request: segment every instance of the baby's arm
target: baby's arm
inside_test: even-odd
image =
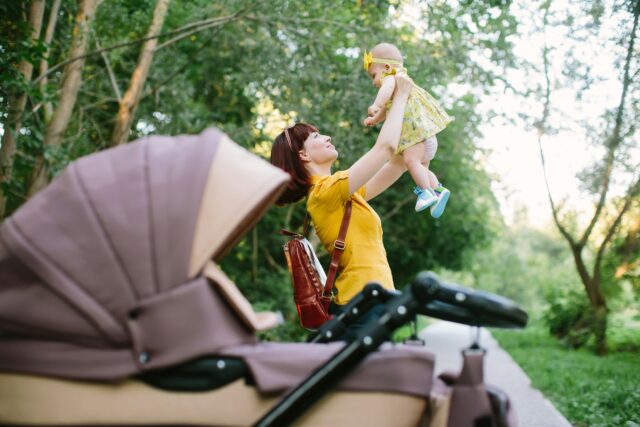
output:
[[[367,126],[373,126],[378,123],[386,119],[386,108],[384,107],[382,108],[376,109],[374,114],[368,117],[364,120],[364,125]]]
[[[384,120],[386,115],[386,104],[392,97],[395,87],[395,78],[391,75],[384,78],[373,104],[369,107],[368,111],[369,117],[365,121],[365,125],[372,126]]]
[[[393,75],[389,75],[382,80],[382,83],[374,102],[373,106],[380,108],[384,108],[386,104],[392,97],[393,93],[395,89],[395,79]]]

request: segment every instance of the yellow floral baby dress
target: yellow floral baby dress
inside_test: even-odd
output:
[[[414,84],[406,105],[401,133],[401,139],[395,154],[400,154],[406,149],[416,144],[420,143],[443,130],[453,120],[430,94],[424,89]],[[396,68],[382,75],[382,79],[388,76],[396,73]],[[387,111],[391,105],[391,100],[386,105]],[[407,72],[403,68],[402,71]]]

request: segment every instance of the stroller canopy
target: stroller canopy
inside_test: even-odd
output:
[[[252,328],[270,326],[275,317],[257,316],[233,286],[219,293],[212,290],[204,274],[218,277],[218,282],[225,284],[223,273],[210,261],[218,261],[255,223],[272,204],[287,183],[288,175],[237,146],[225,134],[210,128],[197,136],[151,137],[83,158],[69,165],[63,173],[0,226],[0,370],[89,379],[116,379],[126,377],[146,369],[158,368],[217,351],[225,346],[255,343]],[[229,302],[239,312],[231,313]]]

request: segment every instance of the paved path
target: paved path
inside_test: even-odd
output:
[[[571,427],[571,425],[539,391],[531,387],[530,379],[505,351],[501,349],[496,341],[487,330],[481,329],[480,345],[488,351],[485,360],[485,381],[489,384],[496,385],[508,394],[514,407],[519,423],[519,427]],[[459,371],[462,363],[461,350],[469,346],[473,337],[473,329],[467,326],[449,322],[440,321],[427,327],[420,333],[420,337],[426,341],[426,347],[436,354],[436,374],[446,370]]]

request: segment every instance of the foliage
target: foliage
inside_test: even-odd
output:
[[[439,269],[441,276],[448,280],[507,297],[518,303],[534,317],[539,317],[547,305],[547,295],[578,287],[579,279],[573,268],[573,261],[565,248],[565,244],[553,229],[545,230],[533,228],[525,223],[520,222],[509,227],[503,224],[495,228],[495,238],[490,245],[474,252],[466,262],[467,267],[460,272]]]
[[[637,353],[620,353],[599,357],[583,350],[575,351],[568,349],[549,337],[541,324],[535,324],[522,331],[493,330],[492,334],[524,370],[531,379],[533,386],[542,391],[567,418],[573,426],[582,427],[633,426],[640,424],[640,391],[637,386],[640,372],[640,358]],[[613,334],[608,335],[613,340]]]
[[[549,305],[544,313],[543,318],[550,333],[572,348],[579,348],[584,346],[594,334],[592,332],[594,319],[593,312],[583,290],[579,288],[575,287],[570,289],[564,289],[556,290],[548,293]]]
[[[373,202],[385,229],[385,242],[396,283],[401,286],[420,270],[440,267],[463,269],[472,252],[490,243],[500,219],[487,174],[477,162],[478,127],[485,119],[477,109],[477,90],[454,94],[447,86],[456,83],[485,92],[494,82],[494,69],[513,65],[509,37],[518,30],[507,3],[471,2],[463,7],[443,2],[428,4],[393,1],[362,2],[342,1],[331,7],[313,0],[256,2],[251,0],[193,1],[171,2],[162,32],[169,33],[192,23],[238,14],[234,19],[179,39],[186,31],[160,37],[129,139],[152,134],[197,133],[210,126],[220,127],[238,144],[266,158],[271,140],[290,121],[309,121],[334,138],[340,152],[337,168],[347,168],[372,145],[378,129],[364,129],[360,124],[375,93],[361,66],[361,51],[383,41],[395,42],[405,55],[407,68],[416,82],[434,94],[457,120],[439,136],[440,147],[432,168],[453,193],[446,215],[435,222],[428,216],[416,216],[408,200],[414,199],[409,175]],[[90,54],[85,61],[82,86],[61,146],[44,150],[48,170],[55,175],[76,158],[108,147],[118,107],[118,93],[122,94],[128,85],[140,51],[140,43],[110,48],[145,37],[155,1],[112,0],[100,3],[96,13],[89,50],[106,49],[103,54]],[[292,208],[273,208],[222,262],[223,268],[258,308],[282,310],[288,324],[275,333],[283,339],[303,339],[303,332],[298,328],[282,251],[283,238],[276,233],[281,227],[294,228],[301,226],[304,210],[300,204]],[[41,93],[35,84],[31,85],[9,186],[7,216],[24,203],[35,157],[42,152],[46,121],[39,104],[56,101],[63,75],[60,68],[48,76],[48,83]],[[77,3],[63,0],[55,34],[48,53],[50,67],[67,60]],[[28,54],[19,47],[24,34],[2,29],[0,44],[10,71],[2,67],[3,85],[2,102],[6,102],[4,88],[20,86],[14,70],[16,61]],[[10,9],[13,25],[22,25],[23,9],[2,5]],[[321,260],[328,263],[328,254],[321,250]]]

